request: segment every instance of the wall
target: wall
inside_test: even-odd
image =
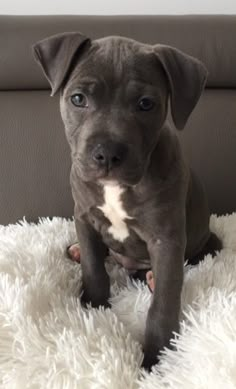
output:
[[[0,0],[0,14],[236,14],[236,0],[152,0],[68,0]]]

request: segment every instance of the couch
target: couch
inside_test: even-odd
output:
[[[0,224],[5,225],[16,222],[25,216],[27,221],[37,221],[38,217],[53,216],[69,217],[73,216],[73,203],[69,185],[70,153],[64,133],[63,125],[60,117],[58,96],[51,98],[49,86],[32,56],[31,45],[46,36],[65,31],[80,31],[93,38],[109,35],[124,35],[148,43],[162,43],[174,46],[202,60],[208,68],[209,76],[205,91],[190,118],[183,132],[179,134],[183,149],[189,162],[204,182],[208,197],[211,213],[228,214],[236,209],[236,24],[236,16],[190,16],[0,16]]]

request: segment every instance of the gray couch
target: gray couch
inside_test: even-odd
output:
[[[107,35],[125,35],[147,43],[163,43],[172,45],[202,60],[206,65],[209,71],[207,87],[200,101],[180,136],[184,151],[190,163],[204,182],[208,195],[211,212],[219,214],[228,213],[236,210],[236,15],[234,16],[114,16],[103,17],[87,16],[0,16],[0,224],[14,223],[25,216],[28,221],[37,221],[39,216],[54,216],[71,217],[73,213],[73,203],[69,187],[70,153],[65,137],[59,111],[58,97],[51,98],[48,84],[33,59],[31,51],[31,44],[49,35],[65,31],[80,31],[92,37],[99,37]]]

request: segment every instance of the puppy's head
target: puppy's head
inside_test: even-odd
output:
[[[161,129],[166,118],[168,98],[170,97],[172,117],[176,127],[182,129],[196,104],[200,96],[206,80],[207,73],[205,67],[197,60],[171,47],[160,45],[151,46],[130,39],[119,37],[108,37],[92,41],[88,38],[79,33],[64,33],[47,38],[34,45],[34,52],[36,59],[40,64],[51,86],[53,95],[60,89],[60,108],[66,131],[66,135],[71,148],[73,163],[82,179],[86,181],[114,181],[121,184],[134,185],[140,181],[148,164],[151,154],[157,143]]]

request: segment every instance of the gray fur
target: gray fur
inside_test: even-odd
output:
[[[109,291],[109,279],[103,262],[109,250],[123,258],[125,265],[127,257],[137,264],[137,268],[153,268],[155,287],[147,318],[144,349],[144,366],[149,367],[157,361],[158,351],[168,345],[173,331],[178,331],[184,259],[189,258],[197,262],[206,249],[211,252],[220,247],[220,241],[210,233],[208,204],[202,187],[198,179],[185,163],[175,129],[170,128],[166,121],[168,101],[170,96],[172,116],[176,127],[182,129],[201,95],[207,76],[206,68],[197,60],[173,48],[162,45],[152,46],[121,37],[109,37],[92,41],[79,33],[58,35],[37,43],[34,48],[37,57],[53,89],[53,93],[60,88],[61,92],[60,105],[62,118],[64,122],[67,139],[71,148],[72,165],[71,172],[71,184],[75,207],[75,224],[80,243],[84,293],[83,302],[92,302],[93,306],[108,305]],[[121,197],[123,206],[129,217],[125,221],[129,230],[129,236],[122,242],[115,239],[108,231],[111,224],[100,208],[104,201],[104,182],[115,181],[124,190]],[[123,154],[118,166],[99,166],[94,158],[97,148],[109,158],[121,148]],[[148,112],[138,110],[137,103],[140,96],[151,96],[155,101],[155,108]],[[88,108],[77,108],[71,102],[71,96],[79,91],[87,95]]]

